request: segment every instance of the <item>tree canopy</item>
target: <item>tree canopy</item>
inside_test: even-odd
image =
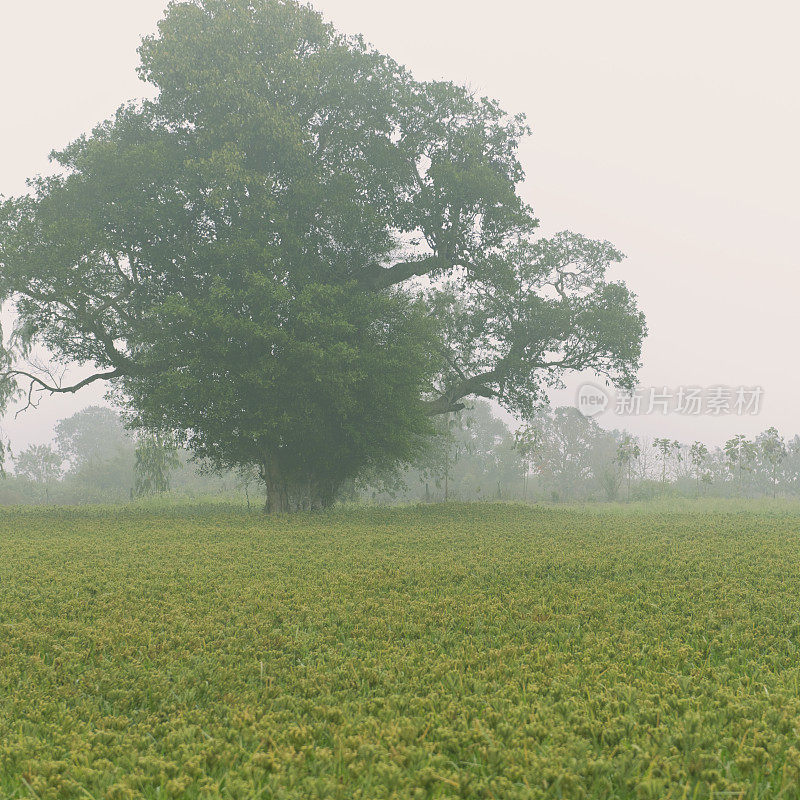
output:
[[[16,321],[2,347],[3,399],[35,403],[40,392],[71,392],[104,380],[136,426],[163,431],[220,466],[256,465],[267,484],[271,509],[331,503],[342,483],[369,467],[408,459],[418,450],[432,416],[459,410],[470,397],[495,397],[510,411],[529,418],[567,370],[592,370],[625,387],[633,384],[646,325],[629,289],[606,274],[622,256],[612,245],[565,232],[550,238],[536,237],[537,219],[518,191],[524,177],[517,146],[528,130],[524,119],[452,82],[418,82],[399,64],[354,37],[340,34],[309,6],[281,0],[199,0],[171,3],[156,35],[142,42],[140,76],[158,90],[154,100],[122,106],[112,118],[53,155],[57,174],[31,180],[29,193],[0,204],[0,294]],[[71,383],[54,377],[70,364],[82,364],[93,372]],[[46,351],[47,366],[31,356]]]

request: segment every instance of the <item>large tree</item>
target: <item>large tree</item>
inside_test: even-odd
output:
[[[0,290],[17,323],[2,350],[5,402],[21,395],[34,405],[40,392],[74,392],[95,381],[107,381],[135,424],[176,435],[198,454],[224,466],[255,464],[267,484],[269,508],[328,504],[341,484],[368,467],[411,457],[425,433],[427,417],[461,409],[469,397],[495,397],[513,412],[529,416],[566,370],[591,369],[626,387],[634,381],[645,325],[628,288],[607,278],[608,267],[623,257],[610,245],[565,232],[550,239],[536,238],[536,218],[517,192],[524,175],[516,152],[526,121],[450,82],[416,82],[407,71],[357,38],[340,35],[311,8],[280,0],[199,0],[171,3],[158,31],[141,45],[141,77],[157,89],[156,100],[123,106],[112,119],[53,155],[59,172],[32,181],[30,193],[0,205]],[[75,362],[93,371],[73,382],[53,377]],[[48,367],[30,365],[32,353],[45,351]]]

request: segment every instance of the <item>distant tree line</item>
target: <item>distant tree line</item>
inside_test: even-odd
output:
[[[422,460],[391,479],[373,482],[360,495],[373,501],[508,500],[566,502],[646,500],[662,496],[770,497],[800,495],[800,435],[786,441],[773,427],[750,439],[743,435],[734,436],[721,447],[711,447],[702,442],[684,443],[665,437],[636,437],[624,431],[604,429],[573,407],[543,408],[531,421],[515,431],[493,413],[488,403],[480,402],[443,422]]]
[[[624,431],[607,431],[572,407],[543,412],[540,417],[517,434],[518,445],[529,461],[537,488],[552,500],[641,500],[663,495],[691,497],[709,496],[726,497],[774,497],[800,494],[800,435],[786,441],[773,426],[751,439],[742,434],[731,437],[722,447],[711,447],[700,441],[685,443],[665,437],[636,437]]]
[[[645,500],[661,496],[771,497],[800,495],[800,435],[787,441],[772,427],[752,439],[737,434],[720,447],[710,447],[700,441],[684,443],[664,437],[636,437],[624,431],[606,430],[572,407],[542,409],[530,422],[515,431],[512,418],[500,419],[487,401],[477,401],[470,407],[440,418],[434,433],[418,445],[419,457],[399,469],[368,473],[358,482],[352,481],[342,499],[352,502],[382,503],[468,501],[579,502]],[[0,484],[0,504],[115,502],[168,493],[190,497],[220,495],[261,506],[265,488],[256,469],[223,470],[197,459],[158,432],[130,431],[114,409],[92,406],[58,422],[52,444],[36,444],[12,454],[13,471]]]
[[[11,453],[12,471],[0,484],[0,504],[119,502],[172,491],[189,495],[211,494],[236,490],[238,476],[234,474],[213,474],[190,462],[190,456],[158,433],[128,430],[119,414],[110,408],[91,406],[57,423],[53,443],[35,444]]]

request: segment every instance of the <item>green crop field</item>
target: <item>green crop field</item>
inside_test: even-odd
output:
[[[800,792],[800,514],[790,509],[580,510],[452,504],[411,509],[345,509],[322,515],[269,519],[222,508],[203,511],[114,509],[4,511],[0,517],[0,797],[53,798],[614,798],[797,797]]]

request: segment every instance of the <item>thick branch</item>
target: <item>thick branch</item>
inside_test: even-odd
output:
[[[444,392],[438,397],[425,403],[426,412],[429,417],[462,410],[465,404],[458,402],[464,398],[472,395],[486,397],[492,397],[494,392],[489,385],[499,378],[499,371],[495,369],[467,378]]]
[[[373,270],[361,276],[360,281],[364,288],[376,291],[401,283],[413,277],[426,275],[438,269],[445,269],[455,266],[452,262],[436,255],[417,260],[400,262],[390,267],[375,266]]]
[[[425,401],[426,414],[433,416],[459,411],[466,407],[460,401],[469,396],[491,398],[497,396],[497,391],[490,386],[502,378],[514,358],[509,354],[499,360],[493,369],[470,377],[462,380],[451,387],[432,400]],[[600,351],[600,347],[564,355],[562,359],[550,360],[539,360],[530,364],[530,369],[540,369],[579,370],[596,365],[595,360]],[[523,349],[519,346],[515,351]]]

